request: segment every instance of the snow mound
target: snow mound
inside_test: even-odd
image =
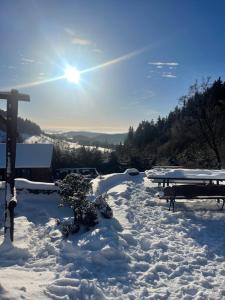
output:
[[[99,195],[104,193],[111,189],[114,186],[120,185],[122,183],[129,181],[136,183],[140,183],[143,182],[145,175],[144,173],[140,173],[135,169],[129,169],[122,173],[115,173],[98,177],[93,180],[92,181],[92,186],[94,194]],[[140,174],[138,174],[135,176],[130,175],[130,170],[135,170]]]
[[[58,187],[53,183],[38,182],[30,181],[26,179],[22,178],[16,178],[15,181],[15,185],[17,189],[28,189],[33,190],[31,189],[42,190],[46,190],[57,191],[58,189]]]

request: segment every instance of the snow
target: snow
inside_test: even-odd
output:
[[[31,189],[40,190],[44,190],[57,191],[58,189],[58,187],[53,183],[38,182],[30,181],[26,179],[22,178],[16,178],[15,181],[15,185],[17,189],[26,189],[33,190]]]
[[[54,139],[49,137],[44,134],[42,134],[39,136],[32,136],[23,134],[24,143],[29,144],[39,143],[44,144],[58,144],[59,146],[63,144],[63,146],[67,147],[71,149],[78,149],[82,147],[84,147],[78,143],[76,142],[69,142],[65,140],[54,138]],[[87,149],[91,150],[96,149],[104,153],[105,152],[109,153],[112,152],[112,149],[108,148],[92,146],[84,146]]]
[[[225,181],[225,170],[219,170],[199,169],[177,169],[159,168],[153,169],[145,171],[147,177],[152,178],[152,177],[161,178],[178,178],[183,179],[181,178],[194,179],[202,179],[200,178],[207,179],[213,179],[211,180],[224,179]]]
[[[109,204],[113,209],[114,219],[100,219],[99,224],[89,231],[84,230],[63,240],[55,219],[72,216],[69,208],[58,208],[59,196],[55,193],[50,195],[22,192],[18,193],[18,205],[16,209],[14,248],[6,249],[0,245],[0,299],[58,299],[62,300],[85,299],[155,299],[225,299],[225,252],[224,231],[225,213],[217,210],[216,202],[206,201],[188,201],[179,203],[179,210],[174,213],[168,211],[166,203],[154,197],[155,193],[161,190],[147,178],[144,173],[134,176],[124,173],[107,175],[93,180],[93,188],[96,195],[106,191],[109,196]],[[5,192],[0,191],[2,200]],[[0,242],[4,239],[1,233]]]

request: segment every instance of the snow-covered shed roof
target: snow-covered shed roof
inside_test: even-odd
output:
[[[50,168],[51,164],[53,149],[53,144],[17,144],[16,155],[16,168]],[[6,144],[4,143],[0,143],[0,168],[6,168]]]

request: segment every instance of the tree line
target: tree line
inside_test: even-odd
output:
[[[40,135],[42,131],[41,130],[40,126],[33,122],[27,119],[24,119],[20,117],[18,117],[17,125],[18,133],[21,134],[23,133],[33,135]],[[0,109],[0,130],[5,132],[6,130],[6,121],[5,123],[6,117],[6,113],[4,110]]]
[[[127,160],[142,168],[147,164],[150,168],[152,164],[167,165],[181,165],[185,167],[202,168],[220,168],[224,167],[225,159],[224,155],[225,147],[225,136],[224,132],[225,126],[225,84],[220,78],[211,84],[208,80],[200,84],[196,83],[190,87],[188,94],[182,97],[179,101],[179,105],[164,118],[158,117],[157,121],[142,121],[135,130],[130,126],[128,135],[124,145],[126,152]]]

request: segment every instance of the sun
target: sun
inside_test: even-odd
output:
[[[79,69],[78,71],[75,67],[69,66],[67,66],[64,73],[64,78],[65,78],[70,82],[77,84],[79,83],[80,79],[80,74]]]

